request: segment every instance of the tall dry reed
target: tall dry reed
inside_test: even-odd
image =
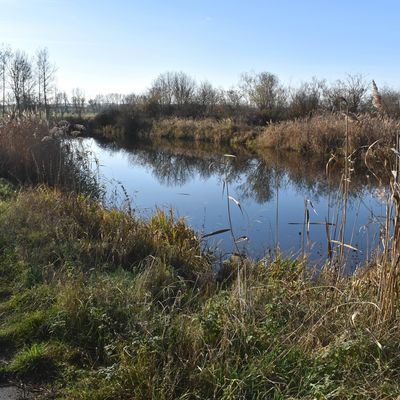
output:
[[[341,149],[346,145],[343,118],[342,114],[324,114],[307,118],[281,122],[268,125],[260,136],[256,140],[257,147],[267,147],[313,153],[327,153]],[[380,139],[387,143],[391,143],[391,139],[394,131],[400,128],[400,121],[388,117],[374,116],[367,114],[357,116],[357,119],[348,117],[349,133],[348,140],[349,152],[368,146],[375,141]]]
[[[28,113],[19,118],[6,117],[0,120],[0,175],[5,178],[16,183],[32,185],[43,183],[50,186],[56,186],[64,190],[82,191],[86,193],[99,193],[98,183],[94,171],[91,167],[91,161],[88,154],[73,143],[62,128],[56,127],[50,129],[48,122]]]

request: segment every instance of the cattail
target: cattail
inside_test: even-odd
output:
[[[374,80],[372,80],[372,103],[375,108],[380,112],[383,112],[383,107],[382,98],[380,94],[377,86]]]

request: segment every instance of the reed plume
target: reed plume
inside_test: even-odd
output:
[[[372,80],[372,102],[373,106],[378,110],[376,111],[382,112],[384,111],[382,99],[381,94],[380,94],[377,86],[374,80]]]

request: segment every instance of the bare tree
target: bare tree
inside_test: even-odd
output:
[[[395,118],[399,118],[400,116],[400,91],[396,90],[387,87],[383,87],[385,88],[380,89],[381,99],[382,97],[383,108],[388,115]]]
[[[88,108],[90,112],[95,113],[100,111],[101,109],[101,104],[97,102],[96,98],[92,98],[88,100]]]
[[[24,52],[16,51],[10,61],[9,70],[10,87],[13,94],[17,111],[20,116],[23,111],[32,108],[34,103],[33,94],[34,83],[31,63],[27,55]]]
[[[173,95],[175,104],[179,106],[185,105],[190,103],[193,99],[195,93],[196,87],[196,82],[189,76],[183,72],[173,73]]]
[[[46,48],[38,50],[36,57],[37,76],[38,82],[38,87],[39,109],[41,113],[41,102],[43,98],[43,100],[46,119],[49,117],[49,104],[50,100],[49,98],[53,88],[55,77],[56,67],[50,62],[49,57],[48,51]]]
[[[79,118],[81,118],[83,112],[85,107],[85,100],[86,102],[85,96],[82,90],[78,88],[72,90],[72,104],[75,112],[78,114]]]
[[[241,111],[243,103],[243,96],[240,90],[233,87],[230,89],[221,91],[221,95],[222,99],[221,101],[223,105],[223,113],[226,118],[231,116],[236,117],[241,117]]]
[[[319,109],[321,105],[323,97],[323,94],[326,89],[326,84],[324,80],[319,80],[315,78],[311,78],[313,79],[309,82],[302,83],[299,88],[290,90],[290,101],[289,108],[291,117],[300,117],[308,115],[314,111]]]
[[[55,86],[54,93],[54,100],[53,105],[54,103],[55,112],[57,113],[63,118],[65,113],[68,111],[69,106],[69,102],[67,94],[64,92],[59,92]]]
[[[4,45],[3,45],[1,49],[0,50],[0,73],[2,89],[2,113],[3,117],[5,115],[6,101],[6,72],[9,60],[10,60],[12,54],[10,49]]]
[[[159,75],[153,83],[149,91],[149,96],[157,101],[162,106],[170,106],[173,100],[174,80],[174,72],[166,72]]]
[[[216,105],[217,105],[220,99],[220,95],[219,91],[214,88],[211,83],[205,81],[200,83],[199,87],[197,89],[196,98],[199,105],[204,111],[204,113],[209,115],[213,113]]]
[[[362,75],[358,74],[354,75],[347,75],[346,80],[338,80],[328,88],[327,87],[324,93],[327,107],[332,110],[340,109],[343,103],[340,100],[340,98],[345,98],[348,105],[348,110],[355,113],[362,111],[362,110],[366,103],[366,97],[368,89],[368,84]]]
[[[278,77],[275,75],[268,72],[262,72],[257,74],[253,73],[244,73],[241,78],[240,87],[249,104],[255,106],[260,110],[266,110],[275,107],[279,98],[281,90]]]
[[[194,108],[188,107],[194,103],[196,91],[196,82],[190,76],[183,72],[166,72],[159,75],[152,85],[146,97],[145,108],[150,115],[169,115],[174,112],[186,116],[192,114]]]
[[[65,113],[67,113],[69,108],[70,103],[66,92],[62,92],[60,95],[60,101],[61,113],[61,117],[63,118]]]
[[[55,88],[54,91],[54,99],[53,101],[54,113],[57,114],[61,115],[61,109],[62,99],[61,92],[58,92],[57,88]]]
[[[138,104],[140,101],[140,96],[137,95],[133,93],[130,94],[126,95],[125,95],[123,100],[123,104],[128,105],[134,106]]]

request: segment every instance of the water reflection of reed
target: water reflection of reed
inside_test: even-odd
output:
[[[171,186],[180,186],[192,179],[196,175],[203,179],[216,176],[222,180],[224,176],[242,198],[252,199],[259,203],[267,202],[276,194],[276,190],[290,183],[295,190],[316,198],[330,194],[338,189],[341,179],[342,165],[332,163],[329,169],[329,180],[326,171],[327,158],[305,156],[292,152],[282,152],[278,153],[272,150],[264,150],[257,154],[238,148],[230,148],[213,144],[162,140],[155,143],[142,143],[123,147],[128,152],[130,162],[134,165],[140,164],[148,167],[161,184]],[[377,186],[361,163],[356,169],[357,173],[352,176],[350,186],[350,196],[358,196],[367,189]],[[225,153],[233,154],[237,157],[227,164]],[[116,150],[115,145],[103,144],[102,146],[112,150]]]

